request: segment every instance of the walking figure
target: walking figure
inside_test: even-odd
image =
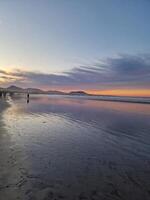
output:
[[[29,103],[29,92],[27,95],[27,103]]]

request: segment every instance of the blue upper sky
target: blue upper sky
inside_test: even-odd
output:
[[[49,72],[59,72],[67,70],[81,64],[88,64],[94,62],[99,59],[107,57],[111,57],[121,53],[133,54],[138,53],[147,53],[150,49],[150,27],[149,23],[150,15],[150,0],[128,0],[124,1],[118,0],[25,0],[0,0],[0,68],[19,68]]]
[[[131,91],[138,90],[138,94],[150,96],[150,4],[150,0],[0,0],[0,86],[4,86],[14,84],[25,87],[37,87],[67,90],[76,89],[80,89],[100,92],[106,89],[110,95],[112,90],[118,90],[120,95],[121,90]]]

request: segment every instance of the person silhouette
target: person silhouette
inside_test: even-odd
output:
[[[29,92],[27,95],[27,105],[29,102]]]

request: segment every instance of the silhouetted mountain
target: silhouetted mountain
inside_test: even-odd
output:
[[[37,88],[28,88],[26,89],[23,90],[29,93],[40,94],[42,94],[46,92],[42,90]]]
[[[18,87],[14,85],[12,85],[7,88],[6,89],[10,91],[22,93],[26,93],[39,94],[44,94],[59,95],[88,95],[86,92],[82,91],[74,91],[67,93],[60,91],[54,90],[44,91],[40,89],[36,88],[24,88],[26,89]]]
[[[7,89],[6,87],[7,90],[16,91],[21,91],[25,90],[21,88],[13,85],[9,86]]]
[[[65,92],[57,91],[53,90],[55,91],[51,90],[46,92],[48,94],[50,94],[63,95],[67,94]]]
[[[82,91],[73,91],[68,94],[72,95],[88,95],[86,92]]]

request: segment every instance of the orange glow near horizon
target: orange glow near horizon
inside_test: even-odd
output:
[[[98,95],[106,95],[121,96],[133,96],[146,97],[150,97],[150,89],[116,89],[112,90],[86,90],[87,93]]]
[[[99,90],[91,89],[92,90],[85,89],[85,90],[80,88],[78,85],[77,88],[69,86],[67,87],[60,86],[62,87],[56,87],[52,89],[53,88],[42,88],[45,90],[56,90],[69,93],[69,92],[74,91],[84,91],[88,93],[88,94],[99,95],[104,95],[121,96],[127,96],[144,97],[150,97],[150,89],[126,89],[128,88],[118,89]]]
[[[99,90],[93,89],[82,89],[85,87],[82,85],[78,85],[76,86],[58,86],[53,88],[45,87],[39,87],[40,89],[47,90],[56,90],[65,92],[76,91],[84,91],[90,94],[97,95],[104,95],[121,96],[127,96],[144,97],[150,97],[150,89],[136,89],[132,88],[128,89],[127,88],[119,89],[116,88],[112,89]],[[24,77],[16,76],[10,73],[13,72],[9,69],[10,70],[4,71],[7,73],[2,76],[0,76],[0,87],[7,84],[7,86],[13,84],[14,81],[18,81],[19,80],[23,82],[24,80],[25,82]],[[17,85],[18,87],[20,86],[18,85]],[[35,85],[34,88],[36,88]],[[2,74],[1,72],[0,75]],[[31,84],[32,86],[32,83]],[[38,89],[38,86],[37,87]]]

